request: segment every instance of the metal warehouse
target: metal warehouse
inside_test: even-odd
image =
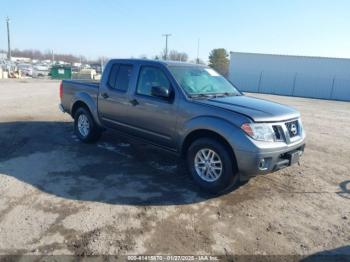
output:
[[[350,101],[350,59],[332,58],[295,56],[245,53],[231,52],[229,78],[241,91],[282,95],[327,99]]]

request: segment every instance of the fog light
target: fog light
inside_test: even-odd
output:
[[[259,169],[262,171],[267,170],[267,161],[264,160],[266,159],[261,159],[259,162]]]

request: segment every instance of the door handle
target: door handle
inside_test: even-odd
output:
[[[105,99],[109,98],[109,95],[106,93],[102,93],[101,96]]]
[[[140,103],[135,99],[133,99],[129,101],[131,105],[136,106]]]

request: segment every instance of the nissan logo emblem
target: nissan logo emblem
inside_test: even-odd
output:
[[[294,135],[296,135],[298,130],[297,131],[297,127],[296,124],[292,123],[294,124],[291,124],[290,128],[290,132]]]

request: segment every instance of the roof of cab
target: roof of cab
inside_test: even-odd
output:
[[[197,64],[193,63],[184,62],[176,61],[155,60],[147,59],[112,59],[109,61],[118,62],[125,62],[136,63],[155,64],[161,64],[167,66],[195,66],[206,67],[206,65]]]

